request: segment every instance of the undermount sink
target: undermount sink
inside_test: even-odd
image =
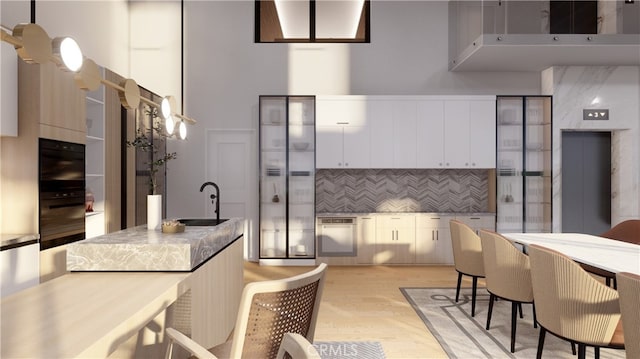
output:
[[[228,220],[229,219],[222,219],[218,220],[214,218],[193,218],[189,219],[178,219],[178,221],[186,225],[187,226],[215,226],[224,222]]]

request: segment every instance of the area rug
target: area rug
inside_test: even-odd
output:
[[[490,330],[485,330],[487,316],[489,295],[485,288],[478,288],[475,317],[471,317],[471,288],[461,288],[459,303],[455,302],[455,288],[400,288],[401,291],[450,358],[535,358],[539,331],[533,325],[532,305],[523,305],[524,318],[517,318],[515,353],[510,353],[511,301],[499,300],[494,305]],[[577,358],[572,355],[570,344],[547,332],[542,358]],[[623,359],[626,355],[624,350],[601,349],[600,359],[617,358]],[[594,358],[593,349],[587,349],[587,358]]]
[[[322,359],[385,359],[385,355],[380,342],[358,341],[345,342],[341,341],[333,341],[331,342],[314,342],[314,346]]]

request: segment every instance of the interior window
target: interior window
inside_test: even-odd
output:
[[[297,0],[255,0],[255,42],[260,43],[303,42],[333,42],[340,43],[345,42],[370,43],[370,0],[350,0],[346,1],[322,0],[301,1]]]

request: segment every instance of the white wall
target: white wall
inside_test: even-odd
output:
[[[203,182],[217,178],[205,178],[205,133],[207,129],[257,129],[257,110],[258,96],[262,94],[298,94],[303,95],[336,94],[380,95],[469,94],[540,94],[540,74],[499,72],[455,73],[447,71],[448,51],[448,7],[446,1],[373,1],[371,11],[371,44],[257,44],[253,42],[254,22],[254,1],[185,1],[185,113],[197,120],[197,125],[189,127],[190,132],[187,142],[173,141],[169,144],[171,150],[178,152],[178,159],[169,163],[168,180],[168,215],[173,217],[182,216],[205,216],[209,211],[210,202],[197,190]],[[255,162],[256,177],[258,166]]]

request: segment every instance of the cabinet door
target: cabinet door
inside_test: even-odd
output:
[[[320,126],[316,128],[316,168],[343,168],[343,130],[342,126]]]
[[[393,168],[416,168],[417,162],[417,101],[394,101],[393,108],[393,126],[394,164]]]
[[[374,256],[376,252],[376,218],[372,216],[373,217],[357,217],[357,241],[358,245],[357,250],[357,260],[359,264],[372,264],[374,261]]]
[[[496,122],[495,101],[481,100],[483,101],[471,101],[469,107],[470,118],[469,125],[469,146],[470,168],[496,168]]]
[[[85,95],[84,91],[80,90],[75,83],[73,73],[60,71],[53,62],[39,65],[40,69],[41,99],[41,124],[57,127],[68,130],[80,132],[82,137],[80,142],[84,143],[84,137],[86,132],[85,109]]]
[[[444,101],[422,101],[418,103],[417,138],[417,168],[440,168],[444,167]]]
[[[449,226],[449,220],[455,218],[446,216],[438,217],[419,216],[417,220],[416,229],[416,263],[427,264],[449,264],[453,263],[453,259]]]
[[[415,220],[413,216],[379,216],[377,219],[376,242],[376,253],[374,262],[380,264],[384,263],[397,264],[415,263]]]
[[[456,216],[456,219],[466,224],[471,228],[477,233],[481,229],[486,229],[491,231],[495,231],[495,215],[480,215],[478,216]]]
[[[385,100],[369,100],[367,103],[367,115],[368,125],[370,129],[371,149],[371,168],[393,168],[394,164],[394,146],[393,129],[392,106],[392,102]]]
[[[21,247],[0,251],[0,270],[1,278],[0,282],[1,288],[0,293],[3,297],[19,291],[39,284],[40,270],[39,266],[40,260],[40,253],[39,244],[35,243]]]
[[[365,126],[345,126],[343,129],[343,168],[370,168],[371,164],[371,152],[369,128]]]
[[[366,102],[362,96],[337,96],[335,97],[316,97],[316,124],[320,126],[342,125],[353,126],[361,126],[365,125],[367,113]]]
[[[0,42],[1,49],[0,54],[1,58],[0,63],[2,76],[0,78],[0,83],[2,96],[0,99],[0,136],[18,136],[18,58],[12,45],[8,43]]]
[[[445,101],[445,122],[444,126],[445,140],[445,168],[466,168],[469,164],[469,154],[470,146],[469,139],[470,135],[469,122],[469,101],[460,100]]]

